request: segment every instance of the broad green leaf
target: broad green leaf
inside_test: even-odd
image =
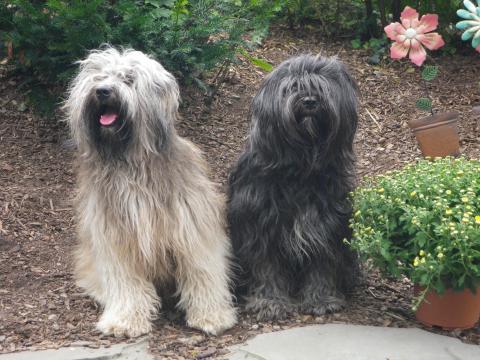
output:
[[[362,43],[361,43],[360,39],[353,39],[352,41],[351,39],[351,44],[353,49],[360,49],[362,47]]]
[[[246,57],[251,63],[258,67],[259,67],[265,71],[269,72],[273,70],[273,66],[271,64],[264,60],[251,56],[247,51],[240,47],[239,51],[242,55]]]

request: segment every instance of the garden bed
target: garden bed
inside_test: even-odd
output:
[[[67,135],[64,127],[55,120],[40,118],[24,107],[20,78],[5,78],[5,70],[0,71],[0,353],[27,349],[65,346],[76,342],[91,347],[105,346],[122,340],[99,335],[94,328],[100,310],[92,300],[82,295],[72,280],[70,254],[75,242],[72,200],[74,189],[73,151],[64,145]],[[365,175],[379,174],[393,168],[398,168],[420,156],[416,143],[407,126],[407,121],[415,112],[414,103],[421,91],[417,72],[411,72],[408,64],[385,62],[378,66],[367,65],[368,54],[363,51],[352,51],[348,42],[334,43],[325,41],[313,30],[292,32],[277,27],[255,55],[276,65],[289,56],[307,52],[336,55],[348,65],[359,84],[361,92],[360,124],[355,143],[359,179]],[[239,325],[218,337],[207,337],[185,326],[181,315],[171,311],[163,311],[150,338],[152,352],[162,358],[203,358],[220,355],[226,345],[243,341],[254,334],[313,323],[343,322],[381,326],[420,327],[410,310],[411,284],[407,281],[385,281],[373,272],[368,274],[345,311],[316,318],[301,315],[275,323],[258,323],[246,314],[241,315]],[[206,105],[201,90],[190,88],[183,90],[182,118],[178,126],[179,132],[199,145],[204,151],[212,169],[212,177],[224,186],[228,170],[242,150],[249,127],[248,112],[249,103],[265,73],[247,62],[232,66],[211,104]],[[460,114],[460,132],[463,154],[480,159],[480,124],[472,115],[471,106],[480,102],[480,96],[478,56],[455,55],[436,58],[441,72],[432,89],[434,106],[443,110],[457,110]],[[480,331],[479,327],[467,331],[447,332],[432,330],[480,345]]]

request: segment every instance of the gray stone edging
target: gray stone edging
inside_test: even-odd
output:
[[[134,343],[118,344],[105,348],[94,349],[81,346],[74,346],[66,347],[55,350],[27,351],[0,355],[0,360],[114,360],[153,360],[153,356],[148,353],[148,338],[144,338]]]

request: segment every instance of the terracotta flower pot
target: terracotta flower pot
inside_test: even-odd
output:
[[[447,329],[466,329],[471,328],[476,324],[480,317],[480,288],[478,288],[475,295],[468,289],[458,292],[451,290],[446,290],[444,294],[440,295],[432,290],[428,292],[416,311],[416,319],[427,326],[438,326]],[[415,297],[425,289],[415,284],[414,289]]]
[[[445,112],[443,113],[438,113],[424,118],[409,120],[409,125],[416,137],[423,155],[433,157],[457,156],[460,154],[459,145],[459,137],[457,127],[458,112]]]

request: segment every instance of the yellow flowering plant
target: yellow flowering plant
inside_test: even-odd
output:
[[[352,195],[354,206],[354,214],[350,225],[354,233],[350,243],[364,259],[368,259],[385,274],[396,276],[404,275],[413,282],[425,287],[425,292],[432,289],[441,294],[448,288],[459,290],[466,288],[474,290],[480,285],[480,160],[444,158],[431,161],[427,159],[375,178],[366,178],[363,186],[359,187]]]

